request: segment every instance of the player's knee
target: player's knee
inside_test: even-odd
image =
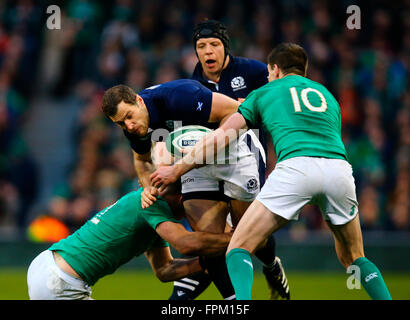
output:
[[[341,254],[338,255],[339,260],[343,267],[346,268],[347,268],[352,265],[355,260],[361,257],[364,257],[364,254],[360,253],[356,253],[350,252],[349,253]]]

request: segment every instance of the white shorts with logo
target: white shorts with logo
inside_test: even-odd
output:
[[[355,185],[351,166],[347,161],[339,159],[334,159],[310,157],[295,157],[283,161],[277,164],[275,168],[269,176],[256,199],[259,201],[272,212],[288,220],[297,220],[301,209],[307,204],[314,204],[318,205],[325,219],[330,221],[332,225],[342,225],[347,223],[353,219],[358,212],[358,203],[356,198]]]
[[[27,279],[29,298],[32,300],[91,300],[91,289],[84,281],[68,274],[58,267],[54,259],[53,252],[49,250],[45,250],[36,257],[29,266],[27,274]]]
[[[233,199],[245,201],[253,201],[260,190],[259,167],[259,151],[265,161],[265,154],[263,148],[253,132],[248,132],[242,135],[238,142],[238,148],[235,153],[236,159],[230,160],[229,164],[210,164],[197,169],[194,169],[181,176],[182,192],[184,194],[192,192],[215,191],[221,191],[227,196]],[[250,135],[253,144],[255,148],[249,147],[246,140],[246,134]],[[231,159],[233,158],[231,153]]]

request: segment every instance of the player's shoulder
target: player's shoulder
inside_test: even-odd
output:
[[[287,90],[292,87],[300,87],[298,88],[317,86],[315,82],[305,77],[296,75],[288,75],[270,82],[265,86],[271,90],[282,90],[286,89]]]
[[[170,81],[160,84],[154,85],[150,87],[148,87],[141,91],[139,94],[151,94],[167,92],[175,89],[182,88],[193,87],[197,87],[202,86],[200,82],[194,79],[177,79],[175,80]]]
[[[266,64],[260,61],[254,59],[238,56],[232,56],[233,62],[238,65],[242,66],[251,67],[255,66],[258,67],[266,68]]]
[[[126,194],[120,198],[117,202],[121,204],[124,207],[129,208],[132,210],[130,211],[137,210],[137,212],[140,207],[141,209],[141,194],[143,190],[143,188],[139,188],[138,190],[131,191]]]
[[[142,209],[141,200],[141,195],[143,191],[142,186],[138,190],[132,191],[123,196],[118,202],[120,202],[122,207],[126,208],[128,212],[132,213],[132,216],[137,215],[147,218],[154,215],[155,216],[163,214],[167,214],[170,209],[166,201],[162,196],[158,196],[156,201],[149,207],[145,209]]]
[[[243,57],[239,56],[232,56],[232,60],[235,67],[243,70],[248,72],[246,73],[255,73],[262,72],[267,73],[267,68],[266,64],[260,61],[253,59]]]
[[[183,86],[201,86],[200,82],[194,79],[185,78],[183,79],[178,79],[167,82],[163,84],[160,85],[162,86],[166,86],[171,88],[175,88]]]
[[[277,86],[294,86],[307,87],[322,88],[327,90],[324,85],[323,85],[318,82],[301,75],[288,75],[280,79],[279,79],[272,82]]]
[[[168,88],[167,93],[171,99],[173,98],[177,98],[180,100],[184,101],[185,98],[196,97],[200,92],[204,90],[209,90],[198,81],[193,79],[177,79],[179,80],[174,80],[167,83]]]
[[[304,86],[308,88],[316,89],[317,90],[324,94],[333,99],[335,99],[333,95],[324,84],[318,82],[313,80],[306,77],[297,76],[292,78],[302,78],[300,79],[296,79],[294,80],[301,81],[302,81]]]

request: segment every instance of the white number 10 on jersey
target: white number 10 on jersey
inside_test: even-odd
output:
[[[301,91],[300,95],[303,103],[309,110],[316,112],[325,112],[327,108],[327,104],[324,95],[319,91],[315,89],[311,88],[306,88]],[[299,98],[295,87],[291,87],[290,90],[291,95],[293,102],[295,112],[300,112],[302,111]],[[311,105],[309,101],[307,96],[309,92],[313,92],[317,94],[320,98],[322,104],[318,107]]]

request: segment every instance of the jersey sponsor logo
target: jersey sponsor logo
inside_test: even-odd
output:
[[[191,147],[195,145],[198,141],[197,139],[185,139],[181,141],[181,146],[184,147]]]
[[[249,180],[248,181],[246,186],[248,191],[249,192],[253,192],[257,190],[258,190],[258,183],[257,179],[253,178]]]
[[[202,110],[203,102],[198,102],[198,105],[196,110],[199,111],[201,111]]]
[[[237,76],[231,80],[231,86],[233,90],[233,91],[242,90],[240,89],[245,89],[246,87],[245,81],[243,77],[241,76]]]

